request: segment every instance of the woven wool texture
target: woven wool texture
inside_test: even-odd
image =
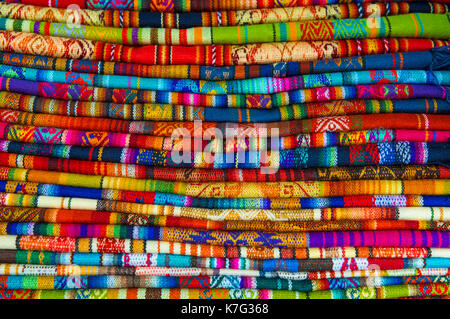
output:
[[[56,37],[12,31],[0,31],[0,47],[2,51],[41,55],[60,58],[96,60],[115,62],[130,62],[150,65],[159,64],[163,65],[172,64],[186,64],[218,66],[260,64],[295,61],[299,62],[314,61],[322,59],[406,51],[425,51],[435,47],[449,45],[449,41],[426,39],[404,38],[362,39],[354,40],[327,40],[265,43],[238,45],[175,46],[165,45],[130,46],[91,40]]]
[[[210,11],[223,10],[232,10],[247,9],[266,8],[289,7],[301,6],[317,4],[327,4],[348,3],[352,0],[301,0],[285,1],[265,0],[256,2],[252,1],[244,0],[233,1],[229,0],[221,1],[217,0],[206,2],[198,2],[190,0],[170,0],[162,3],[157,0],[111,0],[42,0],[8,0],[5,2],[14,3],[33,4],[41,6],[47,6],[61,8],[65,8],[71,4],[77,4],[80,8],[97,9],[107,9],[120,10],[127,9],[139,11],[172,12]],[[373,0],[363,0],[358,2],[370,2]],[[413,2],[418,0],[408,0],[404,2]]]
[[[0,3],[0,299],[449,299],[450,291],[450,8],[447,1],[417,0],[374,1],[370,0],[209,0],[7,0]]]
[[[362,16],[367,17],[372,16],[374,11],[384,16],[411,13],[444,13],[448,11],[448,6],[443,3],[398,2],[378,3],[358,3],[349,3],[295,7],[250,9],[251,10],[189,12],[183,13],[164,13],[143,11],[115,10],[100,10],[82,9],[78,10],[80,24],[85,25],[121,27],[139,27],[184,28],[199,26],[224,26],[260,24],[313,20],[358,18]],[[70,10],[48,7],[40,7],[23,4],[9,3],[0,3],[0,10],[1,16],[15,19],[67,23],[72,21]]]
[[[13,52],[0,52],[0,57],[3,64],[41,69],[101,74],[138,76],[152,78],[182,78],[210,80],[229,80],[259,77],[270,77],[277,78],[312,73],[339,72],[361,70],[367,70],[394,69],[398,70],[407,69],[419,69],[426,68],[438,69],[444,67],[442,63],[450,49],[448,46],[434,48],[428,51],[400,52],[399,53],[366,55],[332,59],[325,59],[309,62],[282,62],[274,64],[269,64],[238,66],[216,67],[197,65],[170,65],[166,66],[108,62],[98,61],[55,58],[43,56],[38,56]]]
[[[4,18],[0,17],[0,30],[40,33],[44,35],[91,40],[130,45],[147,45],[151,44],[172,45],[199,45],[222,44],[237,44],[296,41],[356,39],[361,38],[395,37],[448,38],[450,34],[450,23],[447,15],[418,13],[414,14],[387,17],[362,19],[352,19],[322,20],[298,22],[250,25],[231,27],[202,27],[183,29],[151,28],[122,28],[87,26],[70,26],[58,23],[45,23]]]
[[[254,123],[292,120],[342,115],[388,113],[436,113],[440,114],[447,113],[450,103],[445,100],[437,99],[381,100],[370,99],[364,100],[336,100],[324,102],[314,102],[290,105],[265,110],[261,109],[246,109],[244,113],[242,109],[197,107],[181,105],[159,104],[127,104],[64,100],[58,100],[2,91],[0,91],[0,108],[9,109],[38,113],[75,116],[80,117],[100,117],[130,120],[165,121],[202,121],[213,122]]]

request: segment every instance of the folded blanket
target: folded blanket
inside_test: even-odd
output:
[[[395,129],[379,129],[345,132],[325,132],[279,137],[271,137],[268,141],[263,141],[257,136],[247,136],[227,138],[214,137],[209,140],[203,140],[199,138],[189,138],[185,139],[144,135],[129,134],[101,131],[86,131],[47,127],[15,125],[0,121],[0,139],[21,142],[83,146],[126,147],[170,151],[180,151],[191,152],[197,150],[206,150],[216,153],[235,153],[239,152],[292,149],[303,147],[319,147],[342,146],[388,142],[447,142],[450,138],[450,131],[409,130]]]
[[[274,78],[268,77],[228,81],[211,81],[184,79],[147,78],[110,75],[102,75],[34,69],[0,64],[0,76],[8,78],[31,81],[59,83],[77,86],[77,85],[116,89],[147,90],[218,95],[245,94],[271,94],[303,89],[320,88],[318,87],[382,84],[386,83],[395,84],[430,84],[446,86],[450,85],[450,71],[400,70],[374,70],[313,74],[282,78]]]
[[[422,284],[443,283],[450,283],[450,276],[419,276],[363,278],[356,277],[351,279],[337,278],[333,279],[305,280],[298,281],[281,279],[272,279],[256,277],[226,276],[200,276],[178,277],[146,276],[139,277],[114,275],[94,276],[17,276],[11,275],[9,276],[0,276],[4,289],[37,289],[50,290],[124,288],[177,288],[200,289],[210,288],[229,289],[262,289],[283,290],[305,292],[339,289],[345,289],[363,287],[373,287],[375,282],[378,286],[401,285],[410,284],[414,282]]]
[[[0,51],[0,63],[14,66],[63,71],[111,75],[123,75],[153,78],[183,78],[207,80],[234,80],[259,77],[269,77],[280,78],[302,74],[332,72],[344,72],[348,71],[394,69],[398,70],[409,69],[448,69],[446,62],[450,53],[450,46],[440,46],[427,51],[418,51],[368,55],[330,59],[326,59],[308,62],[281,62],[274,64],[259,64],[217,67],[218,66],[190,65],[149,65],[114,62],[107,62],[91,60],[78,60]]]
[[[132,271],[135,266],[143,272],[145,267],[149,273],[153,267],[182,268],[190,267],[208,269],[211,273],[215,268],[231,274],[233,270],[240,270],[241,276],[246,274],[241,270],[247,270],[247,276],[252,273],[249,265],[261,263],[261,260],[253,260],[246,258],[236,258],[198,257],[186,255],[139,253],[81,253],[77,252],[69,253],[29,250],[1,250],[0,261],[0,275],[45,275],[49,276],[60,275],[98,275],[107,273],[109,267],[124,267],[124,272]],[[321,255],[306,262],[311,267],[319,266],[328,270],[324,271],[290,272],[285,271],[269,272],[260,272],[261,277],[292,278],[297,280],[306,279],[337,278],[346,278],[353,272],[352,277],[358,277],[377,276],[381,277],[426,275],[431,276],[446,276],[450,272],[449,268],[435,268],[448,262],[448,255],[449,249],[441,248],[401,248],[409,257],[398,257],[386,254],[386,257],[332,258]],[[433,257],[424,258],[420,253],[414,253],[413,250],[420,251],[433,250]],[[425,266],[425,268],[406,268],[412,264]],[[293,259],[298,259],[300,264],[305,257],[300,256]],[[286,259],[292,261],[292,259],[281,256],[280,262]],[[262,258],[273,263],[274,259],[268,258]],[[79,268],[75,267],[71,270],[69,266],[80,266]],[[376,249],[387,250],[387,248],[372,248]],[[102,266],[89,268],[84,266]],[[311,251],[319,248],[310,248]],[[362,247],[360,249],[370,250]],[[65,265],[69,267],[59,267]]]
[[[245,25],[268,23],[305,21],[309,20],[338,19],[369,17],[375,12],[382,16],[412,13],[444,13],[450,10],[446,4],[429,2],[412,2],[358,3],[350,3],[297,7],[275,8],[267,8],[244,10],[201,12],[186,12],[182,13],[118,10],[101,10],[81,9],[77,10],[79,24],[88,25],[114,27],[139,27],[186,28],[200,26],[222,26]],[[63,9],[11,3],[0,3],[0,16],[16,19],[51,22],[70,23],[70,12]]]
[[[416,38],[439,39],[445,40],[450,38],[450,22],[446,14],[415,13],[413,14],[362,19],[346,19],[324,20],[294,22],[221,27],[200,27],[184,29],[164,28],[122,28],[80,25],[24,20],[18,20],[0,17],[0,30],[39,34],[48,36],[81,39],[128,45],[193,45],[236,44],[265,43],[322,40],[332,40],[378,38]]]
[[[14,207],[8,207],[0,206],[0,222],[24,222],[57,223],[66,224],[70,223],[85,224],[100,224],[140,226],[156,226],[181,227],[214,230],[243,230],[285,232],[308,231],[334,231],[341,230],[345,231],[358,230],[388,230],[392,229],[407,230],[450,230],[450,223],[424,220],[392,220],[388,219],[368,220],[309,221],[286,222],[280,221],[275,222],[269,221],[213,221],[181,217],[161,216],[144,216],[136,214],[129,214],[89,210],[46,209],[42,208]],[[422,218],[418,214],[417,219]]]
[[[0,193],[2,205],[24,207],[73,209],[92,210],[125,213],[132,213],[145,216],[139,216],[138,221],[142,218],[146,220],[150,216],[172,216],[220,221],[224,220],[255,221],[294,221],[335,220],[351,219],[355,220],[380,219],[423,220],[431,220],[448,221],[448,207],[356,207],[309,209],[284,210],[246,209],[212,209],[146,204],[123,202],[107,200],[96,200],[83,198],[47,196],[38,196],[8,193]],[[440,216],[434,216],[437,211]]]
[[[370,287],[365,287],[308,292],[300,292],[283,290],[231,289],[177,289],[165,288],[161,289],[153,288],[107,289],[55,290],[0,290],[0,297],[6,299],[259,299],[369,299],[385,299],[414,296],[423,296],[446,295],[450,294],[450,284],[446,283],[431,283],[433,284],[413,285],[403,285],[383,286],[378,288]]]
[[[213,153],[208,150],[194,152],[182,151],[164,151],[148,149],[109,147],[89,147],[54,144],[23,143],[4,140],[0,140],[0,152],[28,155],[48,156],[52,157],[103,162],[112,162],[126,164],[137,164],[155,166],[194,168],[225,169],[240,168],[238,169],[257,168],[263,169],[267,173],[276,173],[277,169],[346,166],[384,165],[439,164],[444,164],[450,162],[450,146],[446,143],[399,142],[315,148],[299,148],[274,151],[254,151],[231,153]]]
[[[217,246],[202,244],[190,244],[173,242],[136,240],[111,238],[94,238],[96,239],[61,237],[31,236],[21,236],[7,235],[0,237],[0,249],[15,250],[44,251],[80,253],[108,253],[112,254],[127,253],[176,254],[188,256],[225,258],[245,258],[258,260],[271,259],[296,259],[301,260],[305,259],[342,258],[423,258],[438,257],[449,258],[450,252],[449,248],[413,247],[375,247],[371,246],[363,247],[321,247],[283,248],[261,247]],[[27,255],[28,263],[32,260],[41,260],[37,264],[44,263],[39,251],[36,255]],[[171,268],[165,269],[171,271]]]
[[[287,7],[291,7],[318,4],[329,4],[346,3],[352,1],[344,0],[297,0],[284,2],[269,0],[253,2],[254,1],[243,1],[217,0],[202,2],[187,0],[175,0],[163,2],[155,0],[148,1],[144,0],[99,0],[95,1],[89,0],[6,0],[7,3],[20,3],[61,8],[65,8],[71,5],[76,5],[80,8],[93,9],[132,10],[141,11],[170,12],[186,12],[230,10]],[[414,2],[419,0],[400,0],[403,2]],[[356,2],[370,2],[374,0],[360,0]],[[433,0],[430,2],[439,2]]]
[[[372,246],[381,247],[389,245],[407,247],[427,247],[450,248],[450,233],[439,231],[397,230],[362,231],[353,231],[277,233],[272,233],[252,231],[235,231],[201,230],[185,228],[165,227],[144,227],[134,226],[110,225],[52,224],[15,223],[0,223],[0,235],[31,235],[76,237],[87,238],[96,238],[100,237],[145,240],[172,241],[188,243],[230,246],[275,247],[325,247],[348,246]]]
[[[216,108],[160,104],[126,104],[65,100],[58,100],[4,91],[0,91],[0,108],[12,109],[34,113],[38,113],[96,118],[95,123],[99,117],[115,119],[157,121],[197,121],[246,123],[255,123],[292,120],[342,115],[389,113],[429,113],[446,114],[450,113],[450,104],[447,100],[432,99],[376,100],[372,99],[358,100],[339,100],[290,105],[277,108],[265,109],[248,108],[244,110],[237,108]]]
[[[392,38],[372,39],[346,40],[312,41],[270,43],[239,45],[180,46],[151,45],[136,47],[96,41],[46,36],[28,33],[9,31],[0,31],[0,50],[2,51],[41,55],[62,58],[96,60],[115,62],[130,62],[150,65],[187,64],[220,66],[231,65],[263,64],[294,61],[298,62],[343,57],[409,51],[426,51],[432,48],[449,45],[449,41],[425,39]],[[34,43],[40,43],[36,47]]]
[[[309,102],[352,99],[400,99],[425,98],[450,99],[450,87],[444,86],[421,84],[367,84],[347,86],[325,86],[308,89],[301,89],[270,94],[204,94],[167,91],[153,91],[142,89],[125,89],[97,87],[75,84],[23,80],[8,77],[0,76],[0,90],[33,95],[56,99],[106,102],[123,103],[151,103],[174,104],[185,104],[193,106],[248,108],[268,109],[293,104]],[[443,75],[442,83],[448,83],[450,78],[447,72]],[[429,82],[440,81],[429,78]]]
[[[78,183],[73,181],[65,183],[67,174],[58,175],[58,181],[52,181],[52,184],[10,181],[17,178],[8,178],[0,181],[0,192],[46,196],[69,197],[76,197],[88,199],[96,199],[120,201],[134,203],[204,208],[219,209],[264,209],[283,210],[348,207],[410,207],[433,206],[450,206],[450,196],[392,195],[365,195],[330,197],[298,198],[294,197],[288,198],[272,198],[268,197],[248,198],[199,198],[191,196],[149,191],[129,191],[122,188],[131,189],[135,187],[123,186],[119,183],[101,185],[97,188],[93,187],[76,187],[67,185],[84,185],[92,186],[90,182]],[[107,189],[108,186],[120,189]]]
[[[75,180],[70,181],[72,185],[90,186],[101,189],[119,189],[140,192],[155,192],[177,194],[203,198],[305,198],[309,197],[313,198],[335,196],[364,195],[448,195],[450,191],[448,187],[450,179],[426,180],[363,180],[341,181],[304,181],[282,182],[245,182],[241,183],[233,182],[207,182],[203,183],[187,182],[172,182],[146,179],[136,180],[131,179],[127,180],[113,177],[93,176],[92,178],[86,177],[84,184]],[[10,191],[25,192],[38,192],[37,183],[29,183],[29,191],[25,186],[27,182],[11,182],[2,181],[4,187]],[[69,193],[71,188],[74,194],[83,193],[83,188],[72,188],[70,186],[54,185],[54,191],[65,188]],[[56,175],[60,182],[69,177],[76,177],[63,173]],[[52,192],[51,186],[47,188]],[[8,171],[2,169],[2,173]]]
[[[202,138],[207,140],[215,134],[229,138],[246,137],[259,137],[264,139],[270,137],[280,137],[306,133],[339,132],[358,131],[382,128],[389,129],[424,130],[450,131],[450,115],[440,114],[418,114],[398,113],[393,116],[389,114],[367,114],[343,116],[335,116],[298,120],[263,123],[253,123],[205,122],[199,121],[183,122],[131,121],[115,119],[98,118],[93,121],[88,117],[30,113],[7,109],[0,109],[0,121],[13,124],[39,126],[80,130],[115,132],[137,134],[146,134],[154,136],[170,136],[176,139]]]
[[[224,231],[218,230],[210,231],[199,229],[191,229],[167,227],[145,226],[109,225],[101,224],[71,224],[19,223],[10,222],[6,223],[0,223],[0,235],[26,235],[59,236],[83,238],[98,238],[96,237],[148,240],[154,240],[199,243],[200,238],[205,237],[209,237],[205,243],[216,245],[220,245],[219,241],[226,242],[225,247],[236,241],[238,246],[246,245],[251,246],[261,246],[277,247],[285,242],[287,247],[294,245],[303,238],[306,231],[301,231],[300,228],[315,231],[320,231],[320,229],[316,229],[313,223],[309,223],[307,227],[293,227],[289,230],[296,232],[265,233],[258,231],[243,231],[239,230],[229,231]],[[345,223],[331,223],[329,228],[323,229],[326,231],[335,231],[340,230],[351,231],[351,229],[340,229],[337,227],[333,230],[331,226],[338,226],[343,225],[343,228],[356,228],[356,230],[377,230],[381,231],[395,229],[396,231],[405,230],[429,230],[442,231],[450,229],[449,223],[421,223],[413,221],[387,221],[379,223],[357,222],[353,223],[349,222],[349,226],[365,226],[367,225],[375,227],[345,227]],[[266,242],[260,244],[258,238],[271,238]],[[277,229],[278,223],[272,223],[273,226],[271,230]],[[286,222],[281,224],[280,227],[286,226]],[[268,229],[261,229],[264,231],[270,230]]]
[[[450,169],[443,166],[434,165],[370,166],[361,166],[297,169],[279,169],[276,174],[266,174],[259,169],[226,169],[222,170],[206,169],[192,169],[165,167],[153,167],[138,165],[104,162],[98,162],[64,159],[40,156],[0,152],[0,166],[16,168],[23,168],[27,170],[14,170],[15,174],[28,175],[27,180],[32,181],[41,181],[32,176],[36,175],[38,179],[45,175],[57,181],[60,172],[84,175],[67,175],[79,179],[86,179],[88,175],[96,175],[137,179],[153,179],[165,181],[194,182],[266,182],[315,180],[322,181],[331,180],[342,181],[359,179],[364,180],[373,180],[382,179],[386,180],[439,179],[450,179]],[[44,170],[33,172],[26,169]],[[4,172],[9,174],[9,170]]]

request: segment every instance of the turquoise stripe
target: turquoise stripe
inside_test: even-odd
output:
[[[418,22],[419,22],[421,30],[420,32],[420,36],[423,36],[424,28],[424,27],[419,15],[416,13],[413,15],[416,17]]]
[[[248,43],[248,30],[247,26],[244,26],[244,35],[245,43]]]
[[[279,30],[279,41],[283,42],[287,41],[287,24],[285,23],[280,23],[278,24]]]
[[[0,17],[0,27],[2,30],[6,30],[6,18]]]
[[[380,24],[379,27],[379,37],[387,37],[391,35],[386,32],[389,31],[386,27],[387,18],[385,17],[381,17],[383,18],[377,18]]]

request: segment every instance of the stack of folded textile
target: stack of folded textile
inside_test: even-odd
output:
[[[8,0],[0,3],[0,298],[154,298],[159,299],[284,298],[446,298],[450,293],[450,17],[448,0],[433,1],[267,0]]]

